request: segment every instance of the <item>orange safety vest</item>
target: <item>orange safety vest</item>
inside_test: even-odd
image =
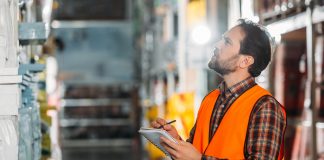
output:
[[[250,115],[257,101],[262,97],[266,95],[271,95],[269,92],[257,85],[248,90],[239,97],[235,101],[230,107],[223,118],[210,142],[209,141],[209,134],[210,120],[214,106],[219,95],[221,91],[215,90],[206,96],[202,102],[199,110],[196,124],[196,128],[193,141],[193,144],[198,151],[203,154],[209,156],[225,159],[245,159],[244,153],[244,149],[246,136]],[[278,159],[282,160],[284,152],[284,148],[283,135],[282,139],[280,151]],[[286,119],[286,113],[283,107],[281,106],[282,110],[284,114],[284,118]]]

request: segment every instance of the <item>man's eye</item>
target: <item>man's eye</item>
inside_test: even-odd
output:
[[[230,44],[230,43],[227,39],[223,40],[225,41],[225,44]]]

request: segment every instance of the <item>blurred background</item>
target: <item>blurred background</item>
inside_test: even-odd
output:
[[[246,18],[266,26],[276,44],[273,48],[272,62],[262,74],[256,78],[257,83],[270,91],[286,108],[288,116],[288,124],[285,136],[286,149],[285,159],[324,159],[324,94],[323,51],[324,39],[323,32],[324,0],[76,0],[0,0],[0,108],[0,145],[0,160],[118,160],[157,160],[166,159],[162,153],[137,133],[141,126],[148,127],[150,122],[158,117],[170,120],[177,119],[175,125],[184,139],[188,138],[189,132],[194,123],[199,104],[206,94],[217,87],[222,80],[215,72],[209,69],[207,65],[216,43],[224,32],[236,25],[238,18]]]

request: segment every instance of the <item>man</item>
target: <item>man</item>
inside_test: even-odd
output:
[[[166,125],[166,120],[159,118],[150,124],[156,128],[164,124],[163,129],[169,132],[180,143],[177,144],[161,137],[162,144],[172,156],[173,159],[190,160],[206,159],[204,160],[229,159],[282,159],[283,155],[283,145],[284,133],[286,126],[286,114],[283,108],[270,93],[256,84],[254,77],[259,76],[262,71],[266,68],[271,58],[271,47],[269,35],[260,25],[247,20],[240,19],[238,25],[232,28],[224,34],[222,40],[217,43],[215,49],[208,66],[222,76],[224,80],[217,89],[209,93],[202,102],[200,107],[195,125],[191,130],[189,139],[185,142],[181,138],[174,127],[170,125]]]

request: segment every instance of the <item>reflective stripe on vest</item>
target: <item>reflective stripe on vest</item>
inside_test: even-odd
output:
[[[258,100],[262,97],[266,95],[271,95],[269,92],[257,85],[248,90],[235,100],[235,101],[230,107],[223,118],[209,144],[209,134],[210,120],[213,109],[220,92],[219,90],[215,90],[206,96],[201,105],[199,110],[196,124],[196,128],[194,136],[193,144],[197,150],[205,155],[219,158],[228,159],[245,159],[244,154],[244,148],[246,135],[250,116],[254,106]],[[278,159],[282,159],[283,155],[283,138],[282,140],[282,144],[280,149],[280,153]],[[285,112],[283,108],[282,109],[285,117]]]

